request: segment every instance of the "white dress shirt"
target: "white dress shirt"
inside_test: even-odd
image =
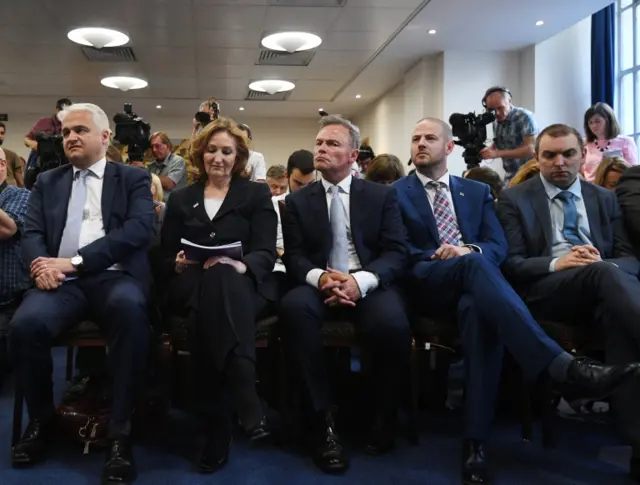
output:
[[[106,235],[104,227],[102,212],[102,194],[106,164],[106,159],[104,158],[87,168],[89,172],[86,179],[87,190],[80,233],[79,246],[80,249],[90,244]],[[72,185],[72,191],[69,200],[71,203],[73,192],[79,180],[75,181],[75,173],[81,170],[73,166],[74,181]],[[121,267],[118,263],[107,269],[120,271]]]
[[[272,203],[277,216],[278,221],[277,230],[277,238],[276,245],[277,249],[284,250],[283,236],[282,231],[282,225],[280,212],[279,205],[279,201],[284,200],[288,193],[286,193],[281,195],[272,197]],[[278,272],[286,272],[286,269],[280,257],[278,257],[275,264],[273,271]]]
[[[250,151],[249,160],[248,158],[247,167],[250,171],[250,180],[255,182],[258,180],[266,180],[266,163],[265,158],[261,152]]]
[[[352,180],[352,175],[349,175],[338,184],[340,189],[339,194],[346,213],[345,220],[347,223],[347,235],[349,243],[348,247],[349,259],[349,271],[356,281],[359,287],[363,299],[367,294],[377,288],[379,283],[378,279],[373,273],[365,271],[361,271],[362,266],[358,257],[353,240],[350,224],[350,188]],[[316,268],[309,271],[305,279],[309,285],[319,288],[319,279],[325,271],[325,269]],[[330,218],[330,209],[333,195],[328,191],[334,186],[323,178],[321,182],[325,190],[328,213]]]
[[[210,220],[212,220],[216,216],[222,205],[224,201],[224,198],[220,199],[212,198],[204,198],[204,204],[205,210]]]

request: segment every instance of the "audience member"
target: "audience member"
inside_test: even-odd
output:
[[[71,101],[67,98],[61,98],[56,103],[56,113],[52,116],[40,118],[26,135],[24,142],[26,146],[36,152],[37,152],[37,146],[36,135],[41,133],[48,135],[56,135],[61,133],[61,123],[59,117],[61,112],[67,107],[71,105]]]
[[[584,358],[574,358],[547,336],[534,320],[522,301],[501,275],[500,265],[508,254],[507,241],[496,216],[493,199],[488,185],[450,175],[447,168],[447,159],[455,147],[450,126],[437,118],[425,118],[416,125],[412,138],[411,152],[416,174],[404,178],[395,183],[403,219],[409,235],[410,269],[409,298],[420,312],[429,315],[450,315],[456,317],[460,328],[466,378],[466,413],[462,460],[462,479],[465,484],[489,484],[485,443],[488,439],[500,377],[504,345],[510,351],[530,379],[549,376],[553,381],[582,392],[584,397],[599,397],[612,391],[635,367],[607,367]]]
[[[252,150],[251,149],[246,169],[251,181],[258,182],[266,182],[266,163],[263,154]],[[248,125],[242,124],[238,127],[246,133],[250,143],[252,140],[252,132]]]
[[[220,112],[220,107],[219,103],[215,97],[211,97],[199,104],[198,112],[193,120],[193,128],[191,138],[192,141],[201,134],[205,126],[213,120],[218,119]]]
[[[130,440],[130,421],[134,406],[134,393],[144,377],[149,336],[147,297],[150,275],[146,250],[153,234],[153,212],[148,172],[121,164],[106,163],[105,154],[109,139],[109,121],[102,109],[92,104],[74,104],[60,112],[65,153],[70,163],[40,174],[30,194],[22,246],[24,262],[29,265],[36,288],[27,292],[11,323],[10,342],[13,363],[20,385],[24,390],[30,421],[22,438],[12,449],[13,466],[31,466],[45,457],[45,446],[54,429],[53,422],[55,414],[52,392],[50,347],[55,337],[87,316],[96,322],[108,335],[109,365],[113,380],[113,396],[107,453],[102,475],[102,482],[132,482],[136,475]]]
[[[587,181],[593,182],[599,165],[603,158],[620,157],[630,166],[637,165],[637,148],[632,138],[621,134],[620,126],[612,108],[605,103],[596,103],[585,112],[584,119],[584,130],[586,134],[586,150],[585,161],[581,173]]]
[[[616,194],[622,210],[622,214],[627,232],[634,250],[636,257],[640,257],[640,166],[634,166],[626,170],[621,176],[616,187]]]
[[[156,174],[161,180],[163,191],[163,199],[165,203],[173,191],[187,185],[187,177],[185,160],[177,154],[171,152],[172,148],[172,144],[167,134],[163,132],[156,132],[150,136],[150,144],[154,157],[153,161],[148,165],[148,169],[152,174]]]
[[[366,178],[369,166],[371,162],[375,157],[375,153],[371,147],[369,137],[363,139],[360,146],[359,151],[357,162],[359,167],[359,174],[360,178]]]
[[[106,159],[108,162],[119,163],[123,163],[123,160],[122,155],[119,149],[110,143],[106,151]]]
[[[398,208],[395,190],[387,186],[356,179],[350,173],[353,162],[357,160],[360,134],[357,126],[338,116],[325,116],[320,119],[321,128],[316,138],[314,152],[314,166],[323,175],[323,179],[287,196],[283,218],[284,260],[288,274],[297,285],[281,300],[280,315],[283,337],[310,398],[313,425],[312,434],[314,463],[325,473],[344,473],[350,464],[337,434],[324,357],[323,342],[320,329],[326,319],[344,316],[354,323],[364,345],[371,351],[374,388],[371,403],[377,417],[365,452],[378,455],[393,449],[400,376],[406,367],[410,350],[411,335],[403,299],[394,284],[404,275],[407,254],[405,234]]]
[[[365,179],[369,181],[388,185],[394,182],[404,176],[404,170],[401,162],[396,156],[389,154],[382,154],[373,158],[368,165]]]
[[[270,189],[272,197],[279,197],[286,194],[288,185],[286,167],[282,165],[274,165],[267,170],[266,177],[266,182]]]
[[[498,173],[488,167],[475,167],[465,172],[464,178],[484,183],[489,185],[491,195],[495,201],[497,201],[504,184]]]
[[[616,157],[609,157],[603,158],[596,171],[593,183],[596,185],[615,191],[618,182],[621,176],[629,167],[627,163],[620,157],[614,156]]]
[[[232,438],[232,415],[226,404],[226,394],[230,391],[242,425],[252,440],[263,438],[269,433],[256,389],[255,352],[255,321],[269,299],[275,299],[274,290],[262,282],[273,269],[276,258],[276,219],[267,185],[252,183],[243,176],[249,155],[246,137],[236,124],[224,117],[207,125],[191,145],[191,158],[200,171],[199,181],[174,193],[168,203],[162,230],[162,244],[164,253],[172,262],[176,274],[169,283],[170,308],[182,308],[192,311],[194,367],[199,385],[198,407],[204,414],[206,442],[198,464],[199,472],[212,473],[227,464]],[[214,246],[242,242],[242,255],[238,260],[225,256],[212,256],[204,261],[187,261],[181,238],[203,246]]]
[[[519,185],[533,177],[538,175],[540,171],[538,164],[538,162],[535,158],[522,165],[514,177],[508,182],[508,187],[513,187]]]
[[[4,149],[4,153],[7,164],[6,182],[10,185],[21,187],[24,187],[24,180],[23,176],[24,168],[24,160],[14,152],[5,148]],[[0,145],[4,145],[4,140],[6,133],[6,125],[2,122],[0,122]]]
[[[640,360],[640,309],[638,272],[640,268],[628,240],[619,206],[613,192],[580,180],[577,175],[585,161],[584,142],[577,130],[569,126],[556,124],[545,128],[536,141],[535,154],[540,167],[540,176],[503,192],[498,205],[500,218],[509,242],[509,255],[503,266],[504,271],[536,317],[567,322],[574,325],[596,324],[592,330],[602,332],[606,361],[619,366],[618,370],[601,373],[598,380],[603,383],[615,376],[622,376],[621,369],[637,368],[629,363]],[[620,429],[633,447],[631,471],[636,480],[640,480],[640,416],[637,405],[640,399],[640,381],[634,378],[611,396]]]
[[[485,148],[480,152],[483,159],[492,159],[501,158],[505,172],[505,182],[509,182],[521,166],[527,162],[533,155],[533,146],[538,129],[532,112],[512,105],[512,96],[509,90],[503,87],[496,86],[488,89],[485,94],[482,102],[486,109],[495,111],[496,121],[493,125],[494,141],[491,147]]]
[[[151,174],[151,184],[150,188],[154,205],[155,219],[155,234],[156,236],[153,245],[160,243],[161,231],[166,205],[164,198],[163,189],[161,179],[155,174]]]

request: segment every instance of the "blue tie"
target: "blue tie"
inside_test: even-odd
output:
[[[332,235],[332,246],[329,259],[329,266],[334,269],[347,274],[349,270],[348,244],[347,227],[345,209],[339,194],[340,189],[336,184],[330,188],[332,195],[330,211],[330,220]]]
[[[80,233],[82,225],[87,192],[87,186],[86,182],[89,172],[87,169],[75,172],[72,190],[67,212],[67,217],[66,222],[61,240],[58,257],[63,258],[70,258],[77,255],[80,242]]]
[[[578,218],[577,209],[574,200],[574,195],[568,191],[562,191],[555,197],[563,202],[564,222],[562,232],[566,240],[571,244],[575,246],[580,246],[585,244],[583,240],[581,239],[578,227]]]

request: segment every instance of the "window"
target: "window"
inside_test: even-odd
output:
[[[616,110],[622,133],[634,138],[637,145],[640,140],[640,0],[618,0],[617,36],[618,36],[617,51],[618,80],[616,102]]]

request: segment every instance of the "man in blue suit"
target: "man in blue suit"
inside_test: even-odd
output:
[[[52,433],[54,414],[51,377],[52,367],[50,348],[55,337],[87,317],[99,324],[108,337],[110,369],[114,386],[109,434],[110,442],[102,475],[102,482],[130,483],[136,474],[129,438],[130,420],[134,405],[134,392],[144,377],[149,335],[147,297],[150,280],[147,249],[153,235],[154,210],[150,189],[150,176],[145,170],[106,162],[105,154],[110,134],[108,118],[102,109],[92,104],[75,104],[62,110],[62,132],[65,153],[70,163],[40,175],[30,195],[22,246],[24,262],[29,266],[36,287],[26,294],[11,323],[10,347],[17,377],[24,391],[30,420],[22,438],[12,449],[13,466],[30,466],[45,458],[45,444]]]
[[[423,314],[454,314],[459,324],[466,368],[466,415],[462,478],[464,484],[488,484],[485,448],[493,415],[494,401],[498,388],[504,344],[510,350],[529,378],[548,377],[572,389],[580,388],[586,397],[608,394],[628,376],[635,372],[635,367],[607,367],[586,359],[575,359],[563,350],[540,329],[519,297],[502,276],[499,267],[507,255],[507,243],[494,209],[494,204],[488,185],[450,175],[447,169],[447,158],[454,148],[450,126],[438,119],[428,118],[417,123],[412,136],[411,154],[416,173],[399,180],[395,185],[404,222],[408,230],[411,266],[410,275],[410,291],[415,308]]]
[[[603,332],[606,361],[612,364],[623,365],[640,360],[640,283],[637,278],[640,267],[626,233],[623,218],[614,192],[581,180],[577,176],[584,161],[584,142],[577,130],[565,125],[551,125],[541,132],[536,143],[535,152],[541,175],[502,193],[499,203],[498,213],[509,242],[509,253],[503,268],[505,274],[522,296],[534,315],[580,325],[593,322]],[[635,379],[613,393],[612,402],[620,430],[632,446],[631,475],[640,482],[640,414],[637,409],[640,398],[640,382]]]
[[[375,385],[371,408],[377,415],[366,453],[376,455],[389,451],[393,446],[399,376],[407,367],[411,341],[410,328],[403,299],[395,285],[405,272],[407,259],[406,237],[394,189],[351,177],[351,166],[358,156],[359,128],[337,115],[322,118],[314,149],[314,165],[324,178],[288,196],[282,222],[285,252],[283,258],[288,274],[293,280],[294,286],[281,301],[280,314],[283,327],[283,340],[287,343],[310,399],[313,415],[314,463],[326,473],[344,473],[350,464],[336,433],[327,373],[325,367],[321,327],[326,318],[346,318],[353,322],[360,337],[372,355],[372,372]]]

